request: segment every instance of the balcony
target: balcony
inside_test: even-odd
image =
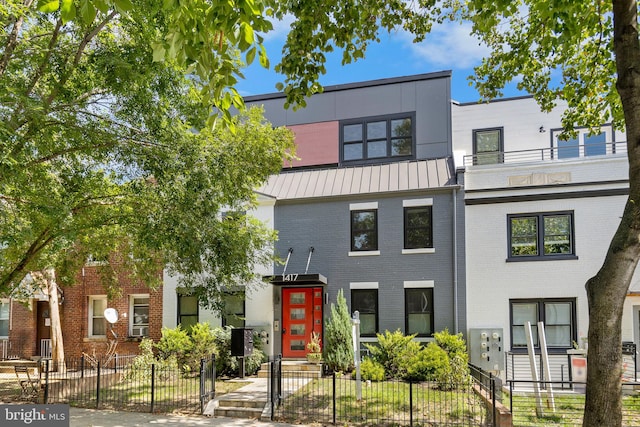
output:
[[[519,164],[549,162],[572,160],[589,160],[601,158],[609,156],[626,156],[627,150],[626,142],[612,142],[610,143],[603,143],[579,145],[568,145],[557,147],[501,152],[486,152],[473,155],[464,156],[463,163],[465,167],[470,168],[489,166],[500,164]]]

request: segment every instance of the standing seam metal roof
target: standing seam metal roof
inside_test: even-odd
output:
[[[279,200],[289,200],[380,193],[434,189],[455,185],[455,175],[452,157],[423,160],[394,163],[319,170],[301,170],[281,173],[277,175],[272,175],[265,184],[258,191],[266,195],[274,197]]]

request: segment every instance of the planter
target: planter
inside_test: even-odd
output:
[[[308,353],[306,356],[308,362],[313,363],[320,363],[322,359],[322,353]]]

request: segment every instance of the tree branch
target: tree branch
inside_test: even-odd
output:
[[[21,28],[24,22],[24,14],[21,13],[16,19],[13,26],[11,33],[9,36],[2,58],[0,58],[0,77],[3,75],[7,67],[13,52],[18,43],[18,36],[21,30]],[[24,7],[26,9],[30,8],[33,3],[33,0],[25,0]]]
[[[53,51],[53,48],[57,42],[59,34],[60,29],[62,25],[62,21],[58,19],[50,40],[46,53],[41,63],[30,82],[25,93],[26,96],[29,96],[38,81],[42,76],[45,70],[49,64],[49,60]]]

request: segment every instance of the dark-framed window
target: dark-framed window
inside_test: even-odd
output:
[[[377,214],[377,209],[367,209],[363,210],[350,210],[351,224],[351,251],[374,251],[378,250],[378,237]]]
[[[198,323],[199,319],[199,304],[197,296],[178,294],[178,324],[182,326],[183,329],[189,329]]]
[[[358,310],[360,321],[360,335],[366,337],[375,337],[378,330],[378,289],[351,289],[351,307],[352,313]]]
[[[509,245],[508,260],[538,260],[561,259],[575,259],[574,230],[573,210],[562,212],[553,212],[522,214],[511,214],[507,216]]]
[[[341,162],[374,162],[392,158],[396,160],[414,158],[415,148],[415,113],[403,113],[392,115],[353,119],[341,121],[340,125],[341,157]]]
[[[405,330],[407,335],[416,334],[420,337],[428,337],[432,336],[434,331],[433,288],[405,288]]]
[[[433,248],[432,206],[417,206],[413,207],[404,207],[404,249]]]
[[[245,297],[243,292],[233,293],[234,294],[229,293],[224,295],[223,302],[224,303],[222,318],[222,326],[230,326],[238,328],[241,328],[245,326]]]
[[[532,336],[534,347],[540,348],[537,324],[541,320],[544,324],[547,348],[564,350],[572,348],[577,336],[576,319],[576,298],[561,298],[557,299],[510,299],[511,349],[527,349],[526,334],[525,330],[527,321],[531,323]]]
[[[473,130],[473,144],[474,164],[480,165],[487,164],[495,164],[503,162],[504,143],[503,140],[503,127],[480,129]]]

